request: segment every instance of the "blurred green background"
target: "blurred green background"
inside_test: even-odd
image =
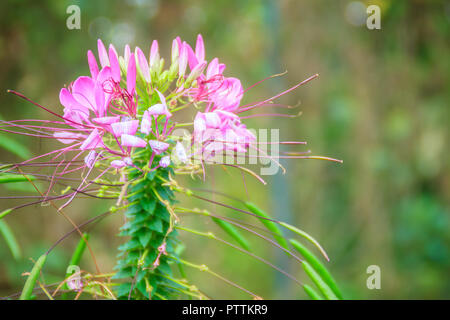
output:
[[[354,1],[336,0],[299,1],[295,0],[269,1],[218,0],[172,1],[153,0],[103,1],[6,1],[0,2],[0,114],[2,119],[49,118],[48,114],[5,91],[12,88],[56,112],[63,112],[58,100],[59,89],[81,75],[88,74],[86,51],[91,48],[95,53],[97,37],[115,44],[120,53],[125,43],[148,50],[153,39],[158,39],[163,56],[170,57],[171,40],[178,35],[193,45],[198,32],[205,38],[207,60],[217,56],[227,65],[225,75],[240,77],[245,88],[272,74],[288,71],[285,76],[267,81],[248,92],[243,103],[261,100],[281,91],[316,73],[320,74],[319,78],[280,99],[281,103],[294,104],[300,102],[301,117],[293,119],[256,118],[246,122],[253,128],[279,128],[282,140],[305,140],[313,153],[345,160],[343,164],[312,160],[293,160],[285,163],[289,173],[268,178],[268,187],[247,178],[248,197],[275,217],[299,226],[321,242],[332,260],[327,265],[347,297],[353,299],[450,299],[450,225],[449,218],[450,180],[448,142],[450,94],[450,5],[449,1],[403,0]],[[20,274],[31,269],[30,257],[36,259],[72,226],[50,206],[36,205],[19,210],[5,218],[14,232],[23,251],[23,258],[15,261],[4,242],[0,238],[0,297],[20,291],[25,279]],[[265,298],[302,299],[306,296],[300,287],[280,274],[257,261],[217,243],[190,235],[180,234],[186,245],[185,257],[190,261],[207,264],[214,270]],[[101,221],[92,230],[91,243],[101,270],[107,273],[114,265],[117,245],[122,241],[115,236],[124,219],[118,214]],[[181,179],[186,185],[217,189],[247,200],[240,173],[215,169],[206,183]],[[64,275],[66,266],[78,238],[75,234],[53,250],[45,269],[46,282],[50,283]],[[188,270],[188,275],[194,284],[215,298],[248,298],[244,293],[195,270]],[[279,251],[251,237],[258,254],[287,270],[301,280],[309,281],[297,262],[288,260]],[[78,224],[105,210],[111,203],[79,199],[67,211]],[[364,13],[359,8],[375,3],[381,7],[381,30],[367,30]],[[48,141],[8,135],[28,147],[34,155],[52,149]],[[81,10],[81,30],[67,30],[67,6],[77,4]],[[369,290],[366,286],[368,265],[378,265],[381,269],[381,290]],[[182,216],[185,222],[202,230],[211,230],[220,233],[213,224],[198,217]],[[2,195],[31,195],[30,186],[17,184],[1,190]],[[2,150],[2,164],[20,160],[13,153]],[[25,200],[0,200],[0,211]],[[87,254],[81,266],[85,271],[96,272]],[[219,214],[238,215],[215,208]],[[193,206],[210,206],[196,201]]]

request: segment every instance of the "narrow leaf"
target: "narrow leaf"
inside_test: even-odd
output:
[[[36,263],[34,265],[26,281],[21,294],[20,299],[21,300],[30,300],[32,295],[33,290],[36,282],[39,276],[41,270],[46,260],[47,256],[45,253],[44,255],[40,256]]]
[[[34,176],[30,175],[23,175],[15,174],[1,173],[0,176],[0,183],[8,183],[19,182],[34,181],[36,178]]]
[[[3,236],[15,260],[19,260],[21,257],[21,251],[17,241],[12,231],[5,221],[0,220],[0,232]]]
[[[211,218],[218,226],[239,243],[241,247],[248,251],[251,251],[248,242],[234,226],[229,223],[225,221],[215,217],[211,217]]]
[[[316,300],[324,300],[313,288],[306,284],[304,284],[303,287],[304,290],[311,299]]]
[[[310,278],[315,284],[322,294],[324,295],[326,299],[331,300],[338,300],[338,298],[331,289],[323,280],[319,275],[311,266],[308,262],[304,261],[303,260],[302,265],[305,271]]]
[[[342,295],[334,279],[325,266],[321,263],[317,257],[301,244],[297,241],[291,238],[290,242],[292,245],[305,259],[314,269],[321,277],[333,291],[339,299],[343,299]]]
[[[255,205],[249,202],[244,203],[248,209],[253,213],[262,217],[267,219],[261,219],[260,220],[263,225],[270,231],[273,233],[273,236],[280,246],[289,251],[289,247],[287,242],[283,235],[283,234],[281,230],[276,223],[270,220],[266,220],[271,218],[267,213],[260,209]]]

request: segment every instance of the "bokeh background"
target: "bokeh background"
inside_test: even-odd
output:
[[[240,77],[245,88],[272,74],[288,71],[285,76],[269,80],[248,92],[243,102],[259,101],[285,89],[316,73],[320,74],[319,78],[280,99],[281,103],[294,104],[299,103],[302,116],[294,119],[257,118],[246,121],[251,128],[280,128],[280,136],[285,140],[305,140],[313,154],[331,156],[344,160],[343,164],[312,160],[296,160],[285,162],[289,174],[269,177],[267,187],[247,178],[247,196],[239,172],[215,170],[207,182],[182,180],[186,185],[220,190],[245,200],[249,198],[274,216],[301,227],[321,242],[332,259],[327,265],[348,299],[450,299],[450,225],[449,220],[450,178],[448,149],[450,101],[450,2],[442,0],[378,0],[368,1],[324,0],[308,1],[286,0],[245,1],[241,0],[149,1],[139,0],[117,1],[7,1],[0,2],[0,115],[2,119],[49,118],[48,114],[5,91],[12,88],[56,112],[62,112],[58,99],[59,89],[80,75],[88,74],[86,50],[96,48],[97,37],[113,43],[121,52],[124,44],[138,45],[147,51],[153,39],[158,39],[163,55],[169,57],[171,41],[178,35],[192,44],[199,32],[205,38],[207,58],[219,57],[227,66],[226,75]],[[0,238],[0,297],[20,291],[25,279],[20,273],[30,270],[32,263],[72,226],[50,206],[35,205],[17,211],[4,218],[15,234],[22,250],[22,259],[14,260],[4,241]],[[215,242],[182,233],[187,248],[183,255],[190,261],[206,264],[219,273],[266,298],[303,299],[305,295],[300,287],[282,275],[255,260]],[[117,245],[122,241],[115,236],[124,219],[118,214],[104,219],[92,228],[91,243],[101,270],[107,273],[114,265]],[[53,147],[46,141],[1,133],[1,164],[20,160],[17,155],[28,151],[38,155]],[[44,270],[47,283],[60,281],[78,239],[74,234],[53,251]],[[195,270],[188,270],[189,279],[214,298],[249,298],[244,293]],[[300,266],[273,248],[249,236],[258,253],[308,283]],[[80,198],[66,211],[78,224],[105,210],[111,203]],[[381,30],[367,30],[364,9],[370,3],[381,7]],[[77,4],[81,10],[81,30],[67,30],[67,6]],[[378,265],[381,269],[381,290],[369,290],[366,286],[368,265]],[[29,195],[33,192],[27,184],[11,184],[1,187],[1,195]],[[203,218],[183,216],[185,222],[202,230],[221,231]],[[0,211],[25,201],[21,200],[0,200]],[[85,271],[96,272],[91,260],[87,254],[81,266]],[[235,213],[212,207],[218,213],[238,217]],[[196,202],[191,205],[211,208],[205,203]],[[11,148],[10,138],[21,144]]]

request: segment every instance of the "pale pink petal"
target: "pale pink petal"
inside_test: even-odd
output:
[[[147,145],[146,141],[138,137],[131,135],[126,134],[122,134],[121,137],[121,142],[122,146],[131,147],[144,147]]]
[[[167,168],[170,164],[170,156],[165,156],[161,158],[159,162],[160,167],[165,168]]]
[[[219,74],[219,67],[218,58],[214,58],[210,63],[208,66],[206,74],[207,78],[207,79],[211,79],[214,76],[218,74]]]
[[[124,134],[133,135],[136,133],[139,123],[139,120],[131,120],[129,121],[125,121],[112,123],[111,125],[113,133],[116,137],[120,137]]]
[[[86,139],[80,147],[81,150],[92,150],[98,147],[102,147],[103,145],[102,138],[100,134],[99,133],[98,129],[94,129]]]
[[[116,122],[120,121],[120,116],[107,116],[105,117],[94,118],[93,117],[92,122],[100,125],[109,125]]]
[[[158,155],[162,153],[167,150],[170,145],[167,143],[161,141],[155,140],[150,140],[149,143],[150,146],[153,151],[154,152]]]
[[[129,60],[131,55],[131,51],[129,45],[127,44],[124,49],[124,54],[125,68],[127,68]]]
[[[123,167],[127,165],[126,164],[124,161],[120,160],[115,160],[111,161],[110,165],[113,167],[118,169]]]
[[[152,45],[150,51],[150,57],[149,55],[150,61],[150,67],[154,66],[157,61],[159,58],[159,47],[158,42],[157,40],[153,40]]]
[[[186,70],[188,59],[188,48],[187,50],[188,45],[184,42],[182,45],[180,52],[179,63],[179,74],[180,76],[184,76]]]
[[[56,131],[58,132],[54,132],[53,135],[59,141],[62,143],[67,144],[71,144],[77,141],[79,140],[77,139],[84,137],[84,135],[77,133],[65,131]]]
[[[97,159],[98,153],[93,150],[88,153],[88,154],[84,159],[85,162],[88,168],[92,168],[95,163],[96,159]]]
[[[151,132],[152,128],[152,117],[148,111],[146,110],[143,115],[141,122],[140,132],[145,134],[149,134]]]

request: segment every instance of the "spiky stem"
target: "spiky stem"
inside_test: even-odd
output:
[[[168,259],[168,255],[176,257],[175,248],[177,243],[176,236],[177,232],[173,228],[174,216],[170,208],[175,201],[173,192],[167,187],[162,185],[162,178],[167,179],[171,169],[159,168],[143,174],[140,168],[146,168],[145,159],[149,159],[147,154],[142,154],[138,157],[133,159],[134,163],[138,168],[132,168],[128,170],[128,178],[129,183],[126,199],[130,204],[125,212],[126,222],[121,228],[120,236],[129,237],[127,242],[119,247],[120,252],[118,256],[120,258],[115,269],[119,270],[113,278],[126,280],[117,288],[117,296],[121,299],[163,299],[173,297],[175,290],[170,288],[175,284],[168,279],[173,275],[170,264],[173,260]]]

